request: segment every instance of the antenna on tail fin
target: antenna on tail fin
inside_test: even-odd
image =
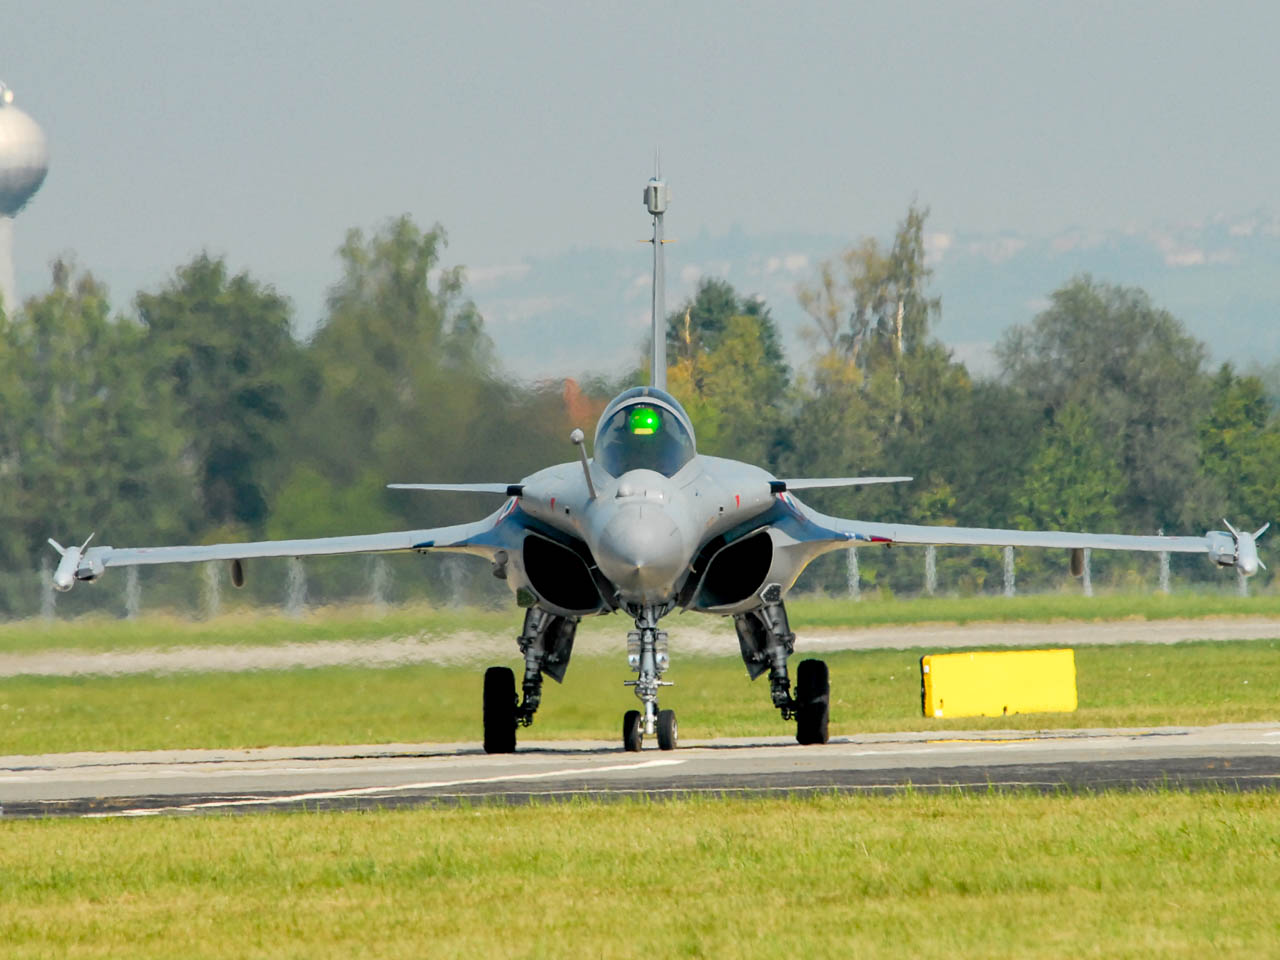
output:
[[[654,254],[652,296],[652,331],[651,386],[666,391],[666,333],[664,291],[663,234],[663,216],[669,201],[669,189],[665,181],[661,179],[660,166],[655,162],[655,174],[645,186],[644,201],[647,209],[653,218],[654,231],[652,241]]]

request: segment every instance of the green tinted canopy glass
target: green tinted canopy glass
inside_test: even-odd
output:
[[[662,423],[660,415],[655,408],[644,406],[637,406],[630,411],[628,421],[628,428],[631,434],[645,436],[657,434],[661,429]]]
[[[596,459],[611,477],[620,477],[631,470],[652,470],[670,478],[696,456],[693,439],[685,420],[676,409],[670,408],[677,402],[664,396],[651,403],[624,395],[609,412],[597,434],[595,452]]]

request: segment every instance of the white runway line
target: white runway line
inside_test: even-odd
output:
[[[924,754],[953,754],[983,752],[997,748],[1002,752],[1013,752],[1020,749],[1040,750],[1047,744],[1064,745],[1086,749],[1121,749],[1132,744],[1138,737],[1110,738],[1082,738],[1070,737],[1052,738],[1039,737],[1035,738],[974,740],[948,742],[926,741],[916,744],[888,746],[881,748],[829,751],[843,757],[871,757],[914,756]]]
[[[682,764],[686,760],[673,758],[652,760],[635,764],[619,764],[477,778],[473,778],[309,792],[290,795],[231,800],[207,801],[156,808],[139,808],[110,812],[84,814],[85,818],[102,818],[118,816],[146,816],[203,809],[269,805],[317,800],[386,794],[403,791],[433,789],[466,785],[550,778],[644,769]]]
[[[263,767],[243,761],[229,761],[246,764],[238,767],[222,766],[208,769],[197,767],[150,768],[130,770],[104,770],[94,775],[102,781],[140,780],[159,780],[169,778],[230,778],[250,776],[287,776],[315,774],[319,772],[345,774],[388,773],[421,770],[423,763],[408,765],[334,767],[321,771],[315,766],[297,767]],[[40,782],[44,783],[73,782],[84,779],[85,768],[71,768],[28,774],[0,775],[0,784]]]

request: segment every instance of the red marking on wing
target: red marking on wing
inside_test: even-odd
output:
[[[556,500],[555,496],[550,499],[550,510],[554,510]]]
[[[891,543],[893,542],[891,538],[876,536],[872,535],[869,539],[871,543]]]
[[[735,507],[740,507],[740,499],[741,499],[739,494],[735,494]]]

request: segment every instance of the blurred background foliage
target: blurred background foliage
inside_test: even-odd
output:
[[[290,301],[247,273],[231,275],[224,260],[204,253],[122,307],[90,273],[67,260],[53,263],[50,288],[0,320],[0,616],[30,616],[41,604],[37,576],[49,535],[125,545],[347,534],[455,522],[497,508],[500,498],[387,491],[394,481],[515,481],[541,467],[571,458],[570,429],[591,429],[610,396],[648,378],[639,349],[632,373],[616,378],[586,374],[529,384],[499,364],[479,312],[467,297],[465,269],[444,266],[445,233],[400,216],[369,234],[353,228],[338,249],[340,275],[329,291],[327,317],[308,339],[295,337]],[[913,484],[813,493],[805,499],[823,511],[874,520],[1143,533],[1201,533],[1224,516],[1251,530],[1280,516],[1280,416],[1264,380],[1208,363],[1208,349],[1142,291],[1076,276],[1048,295],[1048,307],[1029,324],[1010,329],[997,348],[999,375],[975,378],[945,345],[943,300],[931,291],[922,237],[928,210],[912,205],[888,244],[870,237],[831,257],[796,294],[812,321],[805,356],[786,357],[768,303],[712,277],[667,317],[669,384],[694,419],[700,452],[758,462],[780,476],[913,475]],[[496,604],[504,594],[483,565],[448,557],[390,559],[380,573],[386,597]],[[1002,557],[996,550],[939,550],[939,591],[970,594],[1002,588]],[[864,549],[859,552],[862,589],[914,593],[923,588],[923,551]],[[371,560],[308,561],[307,595],[326,599],[362,598],[370,592]],[[199,609],[210,589],[208,574],[192,569],[145,570],[148,602]],[[1094,554],[1093,576],[1100,587],[1154,585],[1155,557]],[[1057,589],[1067,583],[1066,558],[1028,550],[1018,554],[1018,589]],[[810,567],[800,588],[841,593],[848,589],[846,557],[832,554]],[[286,577],[282,561],[262,563],[247,592],[263,602],[279,602]],[[58,598],[71,611],[123,606],[119,590],[99,588]],[[1201,558],[1174,558],[1174,578],[1214,585],[1224,578]]]

